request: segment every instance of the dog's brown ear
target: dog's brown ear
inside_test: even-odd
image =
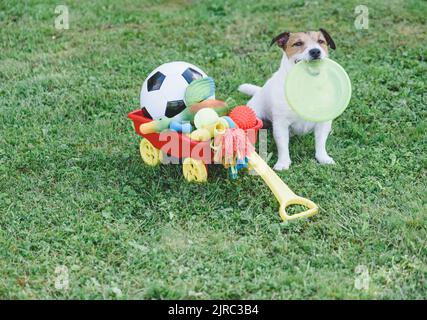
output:
[[[336,46],[332,38],[326,30],[322,28],[319,29],[320,31],[323,35],[324,36],[327,43],[330,48],[334,50],[336,49]]]
[[[290,33],[288,32],[284,32],[273,38],[270,44],[270,48],[273,44],[277,43],[278,46],[282,48],[284,48],[285,47],[287,42],[289,39]]]

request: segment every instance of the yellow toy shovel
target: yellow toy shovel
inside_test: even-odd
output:
[[[271,169],[265,161],[254,151],[248,156],[249,161],[248,165],[259,174],[272,191],[279,203],[279,214],[283,221],[291,220],[313,216],[318,213],[318,206],[310,200],[297,195],[283,182],[273,169]],[[301,205],[309,208],[306,211],[290,215],[287,213],[286,208],[291,205]]]
[[[227,129],[218,131],[211,146],[214,151],[214,161],[217,163],[223,163],[225,167],[233,166],[238,161],[235,159],[242,159],[246,157],[248,162],[248,167],[256,171],[262,178],[272,191],[279,203],[279,214],[283,221],[292,220],[299,218],[303,218],[312,216],[318,213],[318,206],[313,202],[305,198],[296,195],[280,178],[273,169],[271,169],[265,161],[257,154],[253,145],[247,138],[246,132],[241,129]],[[301,205],[309,208],[306,211],[295,214],[289,215],[286,210],[289,205]]]

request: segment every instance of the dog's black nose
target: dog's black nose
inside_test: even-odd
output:
[[[316,48],[309,50],[309,55],[314,59],[318,59],[320,57],[321,53],[320,49]]]

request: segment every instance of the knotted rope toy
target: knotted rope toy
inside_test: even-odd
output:
[[[254,147],[247,137],[245,131],[239,128],[232,129],[228,129],[216,135],[213,140],[212,148],[214,151],[214,161],[217,163],[221,163],[229,170],[231,178],[236,179],[238,170],[246,168],[248,163],[248,156],[253,153],[255,149]]]

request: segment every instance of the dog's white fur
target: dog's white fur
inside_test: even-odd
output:
[[[289,152],[289,139],[292,134],[302,135],[314,131],[315,139],[315,156],[318,162],[322,164],[335,164],[334,160],[328,154],[326,150],[326,142],[331,129],[332,121],[317,123],[309,122],[302,119],[294,112],[290,108],[285,98],[284,85],[286,75],[298,60],[310,60],[309,50],[315,48],[321,49],[321,60],[328,55],[315,41],[307,46],[303,53],[288,58],[284,51],[280,67],[266,83],[262,88],[251,84],[243,84],[239,87],[239,91],[253,97],[246,104],[254,110],[259,118],[271,121],[273,126],[273,134],[278,150],[278,160],[274,167],[275,170],[284,170],[288,169],[291,163]]]

